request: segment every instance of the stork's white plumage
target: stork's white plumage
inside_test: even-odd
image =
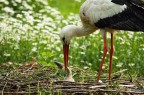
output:
[[[111,43],[110,56],[109,75],[109,79],[111,79],[112,65],[112,58],[114,50],[113,45],[113,32],[116,31],[120,30],[137,31],[144,31],[144,1],[142,0],[86,0],[83,4],[80,9],[80,16],[82,23],[83,26],[80,26],[70,25],[63,28],[60,34],[61,39],[63,43],[64,55],[64,59],[65,69],[68,73],[68,57],[69,47],[70,41],[72,37],[77,37],[84,36],[90,34],[94,32],[98,29],[100,29],[103,35],[104,43],[104,49],[103,58],[100,67],[98,75],[97,82],[99,81],[102,70],[102,66],[103,66],[106,55],[108,50],[107,45],[106,36],[106,32],[110,32],[111,34]]]

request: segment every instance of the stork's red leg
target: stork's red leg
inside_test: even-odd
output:
[[[114,48],[113,45],[114,47],[113,37],[113,33],[111,33],[111,45],[110,54],[110,58],[109,71],[109,80],[111,80],[112,67],[112,57],[114,52]]]
[[[103,56],[102,61],[99,68],[99,74],[98,72],[97,82],[99,82],[100,76],[102,71],[102,67],[104,63],[105,59],[108,49],[107,44],[106,33],[105,31],[103,35],[104,45]]]

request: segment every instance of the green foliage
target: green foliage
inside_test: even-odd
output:
[[[0,50],[1,54],[0,57],[1,63],[10,61],[17,62],[24,62],[30,60],[30,57],[33,56],[37,57],[37,59],[43,63],[51,63],[49,62],[53,61],[48,59],[54,57],[54,51],[59,52],[56,50],[60,50],[60,48],[55,49],[53,44],[51,46],[54,40],[55,44],[60,42],[58,39],[57,41],[58,35],[56,35],[60,29],[60,25],[59,27],[57,27],[61,22],[62,16],[60,16],[60,12],[55,9],[48,6],[48,2],[46,0],[40,1],[42,0],[35,0],[37,1],[33,2],[30,0],[26,2],[27,1],[16,0],[18,1],[5,1],[3,2],[8,2],[9,5],[3,5],[2,10],[4,10],[5,11],[0,14],[0,33],[1,37],[0,38],[1,43]]]
[[[64,16],[68,16],[70,12],[71,13],[77,13],[75,14],[79,13],[79,11],[81,4],[86,0],[49,0],[49,2],[50,6],[51,6],[58,9],[60,11],[61,11]]]
[[[36,58],[40,64],[49,65],[53,65],[53,60],[57,60],[63,62],[62,45],[59,38],[59,33],[62,27],[69,24],[81,25],[78,13],[81,3],[86,0],[83,0],[80,2],[73,0],[26,0],[28,1],[22,0],[2,0],[0,4],[1,11],[0,12],[0,63],[11,62],[21,63],[29,61],[31,56]],[[129,69],[130,73],[140,76],[140,75],[144,75],[144,33],[125,32],[115,33],[115,50],[113,64],[113,71],[116,71],[124,69]],[[69,61],[70,65],[78,64],[80,66],[87,66],[92,68],[97,71],[100,63],[101,63],[103,46],[103,41],[100,33],[97,30],[95,33],[85,37],[79,38],[73,38],[71,42],[70,55],[70,59]],[[103,72],[107,72],[108,68],[109,60],[109,55],[108,53],[105,63],[104,68],[105,68]],[[110,38],[108,34],[108,41],[110,44]]]

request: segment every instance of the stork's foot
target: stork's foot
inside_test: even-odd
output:
[[[98,80],[97,83],[103,83],[103,81],[102,80]]]

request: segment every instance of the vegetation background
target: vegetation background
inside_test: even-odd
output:
[[[85,0],[0,0],[0,58],[0,65],[5,64],[12,63],[11,67],[14,67],[27,62],[31,61],[31,57],[35,57],[39,64],[46,66],[50,66],[55,67],[53,63],[54,59],[58,61],[63,62],[62,44],[59,38],[59,33],[62,27],[70,24],[81,25],[80,19],[78,13],[79,13],[79,9],[81,5]],[[119,71],[124,69],[128,69],[128,73],[135,77],[144,77],[144,33],[140,32],[134,32],[122,31],[114,34],[115,51],[113,59],[113,72]],[[97,72],[102,58],[103,42],[100,31],[99,30],[94,33],[85,37],[77,38],[73,38],[71,42],[70,50],[70,54],[69,65],[72,66],[78,65],[81,68],[87,67]],[[105,63],[103,72],[108,72],[109,57],[108,53]],[[110,37],[108,34],[108,42],[110,42]]]

